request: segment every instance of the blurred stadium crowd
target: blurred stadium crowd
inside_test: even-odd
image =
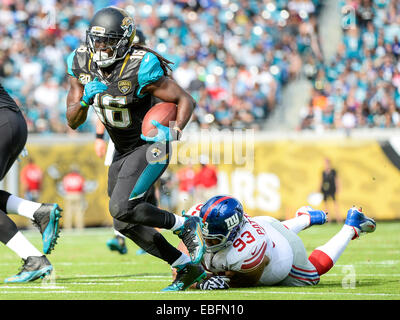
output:
[[[301,123],[301,129],[318,129],[343,128],[349,130],[353,128],[381,128],[400,127],[400,1],[390,0],[339,0],[343,16],[342,26],[343,30],[342,40],[336,54],[331,61],[314,65],[308,76],[313,82],[313,91],[308,110]]]
[[[400,125],[400,75],[399,54],[400,2],[393,0],[341,0],[341,6],[352,6],[356,13],[355,22],[350,21],[349,27],[343,29],[343,41],[333,61],[325,62],[318,35],[318,17],[323,0],[130,0],[124,1],[100,0],[96,1],[78,0],[3,0],[0,5],[0,81],[16,100],[25,112],[30,133],[74,133],[67,128],[65,116],[65,102],[68,86],[65,68],[67,55],[85,41],[85,31],[95,11],[107,5],[116,5],[128,11],[147,38],[147,45],[174,62],[173,75],[180,85],[189,91],[198,103],[191,126],[202,128],[260,128],[274,108],[278,108],[282,98],[282,88],[290,81],[304,75],[313,82],[312,98],[304,119],[299,119],[301,129],[322,127],[365,126],[391,127]],[[95,114],[91,112],[92,119],[79,128],[78,132],[95,132]]]

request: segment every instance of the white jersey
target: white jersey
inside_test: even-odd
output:
[[[270,262],[265,268],[263,273],[259,281],[259,285],[273,285],[278,283],[287,277],[292,267],[294,256],[292,248],[289,243],[287,239],[277,230],[270,224],[272,220],[278,221],[273,218],[265,216],[259,216],[253,218],[259,225],[263,227],[267,234],[271,239],[273,243],[272,254]]]
[[[206,270],[216,273],[225,271],[250,272],[259,266],[266,255],[271,260],[272,254],[273,244],[270,237],[266,233],[264,229],[255,221],[248,217],[244,217],[245,221],[244,224],[233,240],[232,245],[215,253],[206,252],[203,257],[203,264]]]
[[[269,223],[278,220],[266,216],[252,217],[244,216],[245,223],[232,241],[232,245],[215,253],[206,252],[203,257],[202,263],[205,269],[215,274],[222,273],[226,271],[247,272],[251,271],[258,267],[262,262],[265,256],[269,258],[270,262],[265,268],[259,282],[260,285],[271,285],[276,284],[287,277],[291,269],[293,261],[293,251],[286,238]],[[190,209],[187,213],[189,215],[199,215],[202,204],[197,204]]]

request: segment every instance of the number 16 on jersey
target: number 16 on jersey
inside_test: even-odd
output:
[[[132,123],[132,119],[128,108],[126,108],[127,100],[126,96],[113,96],[109,94],[100,95],[98,94],[95,99],[95,103],[93,105],[94,108],[101,121],[105,124],[111,125],[112,127],[121,128],[125,128],[129,127]]]

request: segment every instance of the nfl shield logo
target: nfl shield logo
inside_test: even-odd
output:
[[[129,92],[131,89],[131,81],[127,80],[122,80],[118,82],[118,87],[121,93],[125,94]]]

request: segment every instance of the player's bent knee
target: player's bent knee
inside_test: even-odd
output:
[[[114,219],[113,224],[113,228],[120,233],[126,236],[126,232],[133,226],[131,224]]]
[[[129,209],[126,203],[122,202],[114,201],[110,201],[109,206],[109,210],[112,217],[117,220],[125,222],[129,222]]]
[[[143,202],[136,204],[133,208],[133,218],[136,224],[137,223],[144,223],[152,212],[151,209],[153,207],[151,204],[144,202]]]
[[[140,199],[136,200],[132,200],[127,202],[115,201],[110,201],[109,210],[113,218],[120,221],[125,222],[132,223],[136,223],[140,224],[144,222],[150,211],[149,204],[144,202]]]

